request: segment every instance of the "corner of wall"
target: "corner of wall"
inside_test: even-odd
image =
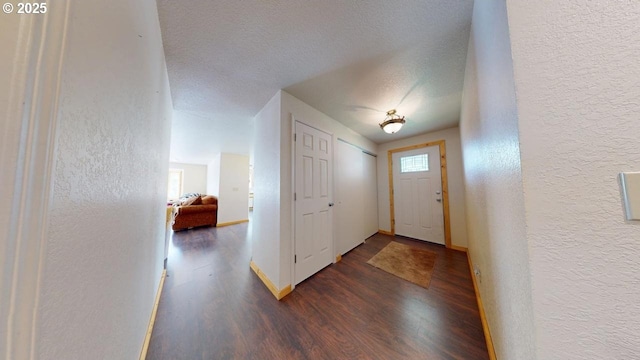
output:
[[[527,237],[519,141],[517,108],[506,6],[505,2],[475,2],[467,56],[462,102],[460,128],[465,194],[465,207],[468,238],[468,253],[478,291],[486,315],[487,331],[493,340],[497,357],[505,359],[536,359],[536,336],[533,318]]]
[[[170,92],[155,1],[135,5],[123,0],[114,0],[107,5],[103,3],[71,2],[66,30],[65,59],[61,74],[59,105],[56,129],[58,137],[54,157],[51,203],[43,209],[50,217],[42,276],[38,320],[34,323],[38,336],[32,358],[83,358],[89,353],[98,358],[138,358],[148,324],[164,261],[165,219],[171,112]],[[60,10],[56,2],[51,4],[46,15],[55,15]],[[59,28],[45,32],[54,37],[63,33]],[[127,307],[120,300],[121,294],[128,294]],[[54,42],[43,42],[49,46],[55,46]],[[55,74],[54,70],[41,73]],[[132,16],[121,16],[125,12]]]
[[[281,91],[278,91],[257,114],[254,119],[253,136],[254,188],[254,206],[252,220],[249,224],[252,229],[253,238],[252,245],[252,260],[261,271],[275,284],[280,285],[280,273],[281,221],[280,207],[281,201],[280,171],[281,153]]]

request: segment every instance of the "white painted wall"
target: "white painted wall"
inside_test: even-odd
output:
[[[640,13],[640,3],[609,2],[595,5],[572,0],[555,3],[517,2],[476,2],[466,71],[461,126],[466,181],[470,256],[482,272],[480,287],[498,358],[539,359],[624,359],[640,357],[640,288],[634,284],[640,284],[640,226],[624,221],[616,176],[619,171],[639,171],[640,151],[637,145],[640,124],[637,120],[640,70],[636,60],[640,55],[635,29]]]
[[[219,196],[220,186],[220,179],[221,175],[220,171],[221,163],[221,153],[217,153],[213,158],[207,166],[207,175],[206,194],[213,195],[217,197]]]
[[[155,1],[134,2],[115,0],[107,2],[71,2],[66,47],[61,80],[55,158],[46,247],[42,266],[36,322],[35,359],[82,359],[86,358],[131,359],[139,357],[163,266],[165,207],[169,152],[171,100]]]
[[[447,163],[450,214],[452,245],[467,247],[467,238],[465,208],[465,193],[463,179],[462,155],[461,151],[459,130],[457,127],[385,143],[378,146],[377,170],[378,194],[378,221],[381,230],[390,231],[390,204],[388,162],[388,150],[439,140],[445,140]]]
[[[624,223],[617,176],[620,171],[640,171],[640,148],[637,143],[640,132],[640,51],[638,29],[640,1],[589,2],[576,0],[556,2],[525,2],[508,0],[508,9],[515,84],[517,94],[525,209],[529,246],[538,359],[640,359],[640,226],[636,223]]]
[[[183,193],[196,193],[207,194],[207,165],[202,165],[188,164],[171,162],[169,167],[175,169],[183,169]]]
[[[248,220],[249,169],[249,156],[244,155],[221,153],[219,191],[218,224],[237,221]]]
[[[280,282],[280,218],[280,131],[281,127],[280,112],[281,95],[279,91],[254,118],[253,149],[254,173],[254,205],[253,214],[250,225],[252,236],[252,260],[280,290]]]
[[[464,177],[466,189],[466,215],[468,230],[468,252],[474,264],[482,273],[477,279],[498,359],[536,359],[529,265],[529,257],[526,233],[525,212],[518,135],[518,119],[513,76],[506,7],[504,2],[477,1],[474,5],[473,19],[467,58],[461,115],[460,130],[464,163]]]

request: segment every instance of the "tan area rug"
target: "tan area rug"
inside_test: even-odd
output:
[[[396,276],[426,288],[429,287],[433,269],[437,255],[435,252],[406,245],[396,242],[391,242],[367,262],[369,264]]]

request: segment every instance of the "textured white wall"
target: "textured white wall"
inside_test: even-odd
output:
[[[283,286],[279,286],[280,282],[280,195],[280,130],[281,124],[280,115],[281,93],[277,92],[274,96],[254,118],[253,150],[254,170],[254,206],[252,219],[250,223],[252,235],[252,260],[280,290]]]
[[[640,131],[640,39],[638,32],[640,1],[602,1],[565,0],[542,2],[507,1],[519,118],[526,219],[529,239],[538,359],[640,359],[640,225],[624,222],[616,175],[622,171],[640,171],[640,148],[637,143]]]
[[[390,231],[390,208],[388,162],[387,154],[389,150],[439,140],[445,140],[447,156],[447,170],[448,178],[452,245],[467,247],[467,236],[465,214],[465,196],[464,191],[462,157],[459,129],[456,127],[448,129],[381,144],[378,148],[379,152],[377,160],[378,206],[378,223],[381,230]]]
[[[248,198],[249,176],[249,157],[244,155],[221,153],[220,170],[218,223],[248,220]]]
[[[475,1],[471,33],[467,58],[461,115],[460,130],[464,162],[464,175],[466,191],[466,212],[468,228],[468,251],[473,263],[482,273],[477,279],[498,359],[536,359],[528,250],[518,134],[518,120],[506,7],[504,1]]]
[[[179,169],[183,169],[183,193],[207,193],[207,165],[199,165],[179,163],[171,162],[169,166],[170,168]]]
[[[55,169],[49,228],[37,320],[36,358],[41,359],[136,359],[140,354],[163,265],[165,208],[169,152],[171,101],[155,1],[150,0],[137,2],[118,0],[106,2],[72,2],[62,81]]]

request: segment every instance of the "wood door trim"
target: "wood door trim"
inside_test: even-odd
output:
[[[393,188],[393,178],[392,157],[394,153],[408,151],[433,146],[439,146],[440,154],[441,179],[443,206],[443,212],[445,243],[446,248],[452,248],[449,208],[448,185],[448,179],[446,163],[446,153],[445,140],[438,140],[429,142],[388,150],[388,166],[389,188],[390,216],[391,235],[395,235],[395,212]]]

